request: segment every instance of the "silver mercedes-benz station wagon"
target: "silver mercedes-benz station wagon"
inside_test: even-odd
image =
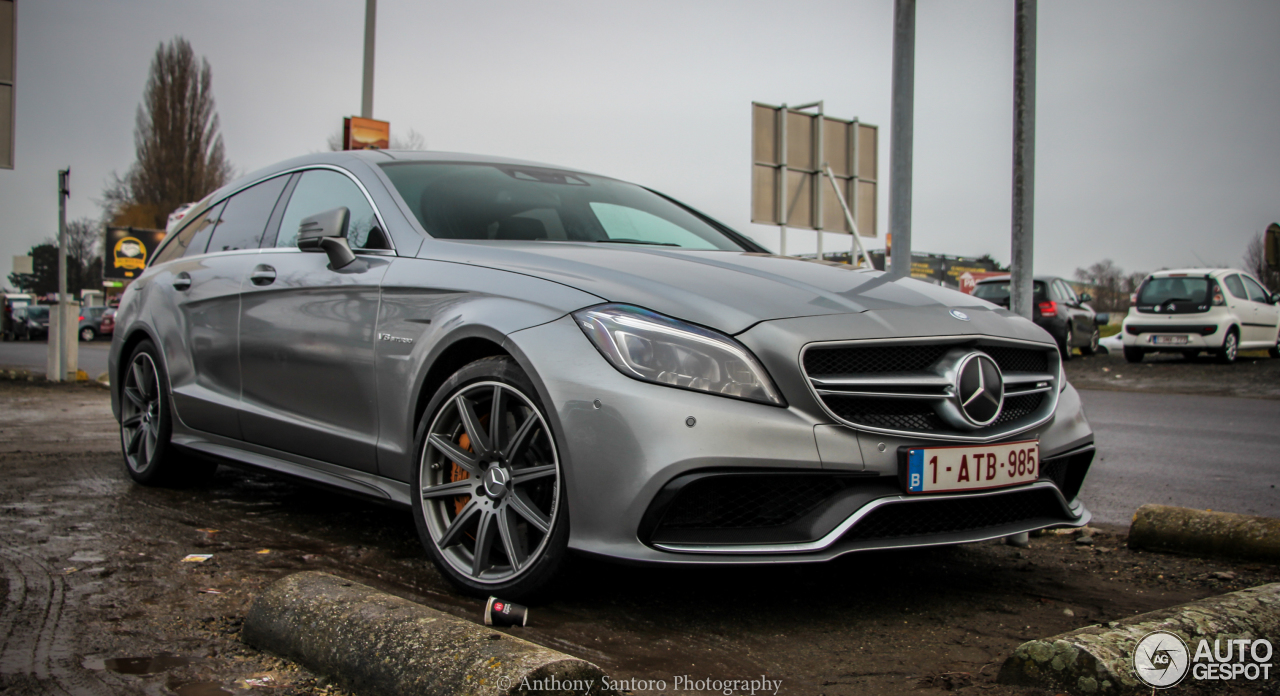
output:
[[[112,394],[128,473],[144,485],[200,479],[222,460],[259,467],[411,507],[422,542],[440,571],[463,591],[523,598],[547,586],[571,550],[637,563],[761,563],[822,561],[854,551],[970,542],[1089,521],[1078,494],[1093,457],[1093,435],[1052,338],[1031,322],[975,297],[870,270],[772,255],[747,237],[660,193],[606,177],[528,162],[448,153],[369,151],[311,155],[261,170],[215,192],[190,210],[123,295],[110,354]]]

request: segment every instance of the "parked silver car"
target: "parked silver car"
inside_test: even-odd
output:
[[[147,484],[202,476],[213,466],[195,452],[282,472],[412,507],[423,544],[442,573],[463,590],[519,598],[545,588],[570,550],[633,562],[696,564],[822,561],[858,550],[971,542],[1052,526],[1086,524],[1089,514],[1077,496],[1093,457],[1093,437],[1076,392],[1064,379],[1056,344],[1041,328],[977,297],[847,266],[775,256],[739,233],[666,196],[606,177],[520,161],[453,154],[370,151],[307,156],[256,172],[202,200],[163,242],[145,272],[123,293],[110,355],[114,406],[129,474]]]

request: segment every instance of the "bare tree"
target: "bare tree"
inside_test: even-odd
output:
[[[425,138],[415,130],[410,129],[407,135],[402,138],[396,135],[391,135],[388,150],[426,150],[427,146]],[[328,137],[327,144],[330,151],[343,151],[343,133],[340,129]]]
[[[1280,269],[1267,267],[1264,250],[1264,238],[1263,233],[1259,233],[1251,239],[1246,248],[1243,260],[1244,269],[1253,275],[1264,284],[1270,292],[1280,292]]]
[[[189,43],[179,36],[168,44],[159,45],[152,63],[142,105],[138,109],[135,131],[136,160],[124,177],[114,177],[103,193],[107,216],[113,223],[164,228],[170,212],[183,203],[196,201],[227,182],[233,169],[226,159],[213,97],[211,67],[206,59],[197,60]]]

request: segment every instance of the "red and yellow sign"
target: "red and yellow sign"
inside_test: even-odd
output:
[[[389,122],[357,117],[346,117],[344,121],[344,150],[374,149],[385,149],[389,148],[390,128]]]

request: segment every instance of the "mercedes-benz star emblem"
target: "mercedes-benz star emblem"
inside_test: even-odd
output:
[[[950,311],[950,315],[959,320],[965,321],[969,321],[970,319],[968,315],[960,310],[952,309]]]
[[[501,498],[506,493],[506,486],[509,480],[509,476],[507,472],[500,467],[492,467],[485,473],[483,486],[487,495],[494,500]]]
[[[961,413],[972,426],[982,427],[992,424],[999,415],[1003,404],[1004,392],[1002,374],[993,359],[983,353],[974,352],[963,357],[957,367],[956,374],[955,393]]]

